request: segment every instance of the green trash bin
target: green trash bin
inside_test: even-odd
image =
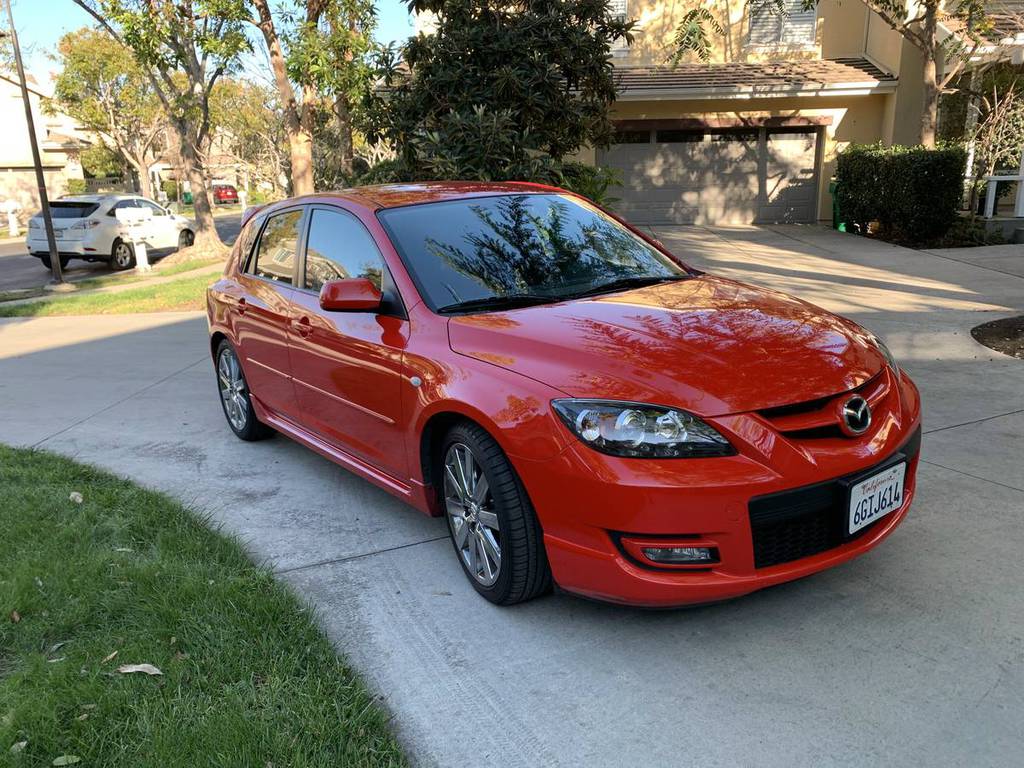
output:
[[[840,212],[836,192],[838,187],[838,183],[835,179],[831,179],[829,187],[829,191],[832,199],[832,223],[833,229],[842,232],[847,232],[845,222],[841,221]]]
[[[185,191],[182,196],[182,202],[187,205],[191,205],[193,202],[193,194],[189,191]]]

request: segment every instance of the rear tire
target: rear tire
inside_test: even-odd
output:
[[[237,353],[229,341],[223,339],[218,346],[215,357],[215,369],[222,407],[229,426],[238,438],[247,441],[255,441],[265,439],[273,434],[273,430],[258,420],[254,411],[248,387]]]
[[[122,271],[136,267],[136,261],[133,245],[117,238],[112,245],[111,251],[110,266],[115,271]]]
[[[437,459],[435,475],[456,556],[464,572],[476,591],[492,603],[506,605],[527,601],[549,591],[553,583],[544,545],[542,530],[526,491],[500,446],[484,429],[470,422],[456,424],[447,434]]]
[[[39,257],[42,264],[47,270],[52,270],[52,263],[49,255],[47,254]],[[67,268],[67,266],[70,261],[70,257],[61,255],[59,258],[60,265],[62,270]]]

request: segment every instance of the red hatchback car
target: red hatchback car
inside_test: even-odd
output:
[[[880,340],[854,323],[789,296],[713,276],[689,267],[657,243],[581,197],[557,189],[527,184],[434,183],[371,187],[288,200],[259,210],[246,221],[223,276],[207,294],[211,344],[225,414],[233,432],[248,441],[279,431],[432,515],[445,515],[458,562],[477,591],[494,603],[509,604],[535,597],[553,586],[598,599],[648,606],[672,606],[734,597],[835,566],[873,548],[903,520],[913,497],[921,434],[919,393]]]

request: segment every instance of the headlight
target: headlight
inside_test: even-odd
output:
[[[555,411],[568,428],[590,447],[607,454],[624,457],[677,458],[724,456],[734,454],[735,450],[721,434],[697,417],[684,411],[660,406],[636,403],[599,400],[562,399],[551,402]]]
[[[874,334],[870,334],[870,338],[878,350],[884,357],[893,374],[898,375],[901,370],[894,356],[883,340]]]

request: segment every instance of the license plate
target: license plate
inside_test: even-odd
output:
[[[852,485],[849,492],[848,534],[852,534],[897,509],[902,505],[906,467],[906,462],[901,462]]]

